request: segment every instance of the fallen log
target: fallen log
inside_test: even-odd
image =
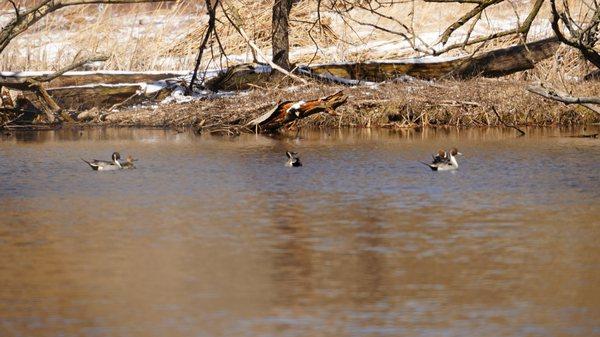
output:
[[[100,83],[108,84],[131,83],[149,83],[161,80],[181,77],[189,74],[189,71],[148,71],[144,72],[122,71],[69,71],[48,82],[51,86],[62,86],[60,87]],[[42,79],[51,75],[55,72],[41,71],[26,71],[24,72],[0,72],[0,86],[4,86],[11,87],[11,85],[19,85],[27,80],[36,79]]]
[[[54,72],[0,72],[0,89],[7,88],[24,92],[31,92],[36,96],[39,106],[44,113],[46,117],[47,122],[54,124],[59,116],[65,121],[71,122],[73,121],[69,114],[65,112],[46,89],[43,83],[51,83],[55,85],[59,83],[67,86],[62,88],[68,93],[77,92],[77,88],[72,85],[76,83],[88,82],[85,84],[103,82],[111,82],[122,83],[124,79],[132,80],[137,79],[145,87],[147,82],[155,82],[159,79],[169,78],[181,76],[183,73],[161,72],[76,72],[72,70],[90,62],[103,61],[108,58],[104,56],[96,56],[75,62],[68,66]],[[98,97],[87,95],[81,98],[94,102],[103,100]],[[112,97],[108,97],[113,95],[109,93],[102,96],[105,98],[123,100],[120,96]],[[60,92],[60,89],[55,89],[53,93]],[[3,107],[5,99],[2,99]]]
[[[72,86],[52,88],[47,89],[47,92],[55,98],[63,106],[78,110],[86,110],[95,107],[107,107],[122,102],[133,95],[142,91],[146,83],[124,83],[122,84],[95,84],[76,86]]]
[[[275,108],[264,114],[252,120],[245,125],[252,128],[263,130],[275,130],[297,120],[304,118],[317,113],[324,112],[331,114],[335,114],[334,110],[346,102],[348,98],[341,90],[331,95],[310,101],[288,101],[280,102]]]
[[[120,71],[70,71],[59,74],[52,72],[31,71],[33,72],[0,72],[0,88],[5,87],[13,90],[34,92],[49,122],[54,122],[56,114],[61,112],[61,107],[66,109],[85,110],[94,107],[109,107],[120,103],[134,95],[154,98],[155,94],[189,73],[188,71],[169,71],[165,72],[159,71],[138,72]],[[47,89],[38,82],[45,79],[51,87]],[[63,113],[63,119],[68,119],[68,115]],[[215,76],[215,70],[209,76]]]
[[[267,82],[270,79],[271,67],[259,64],[241,64],[230,67],[224,72],[222,72],[211,78],[204,81],[204,86],[213,91],[223,90],[227,91],[236,90],[243,90],[250,89],[254,85],[259,85]]]
[[[462,57],[438,61],[440,58],[425,59],[421,58],[399,61],[379,61],[356,63],[349,63],[314,65],[309,67],[313,74],[324,76],[330,76],[353,80],[362,80],[379,82],[405,75],[423,79],[437,79],[449,76],[466,79],[478,76],[491,77],[498,77],[533,68],[536,63],[553,55],[560,44],[556,38],[552,37],[531,43],[495,50],[471,57]]]

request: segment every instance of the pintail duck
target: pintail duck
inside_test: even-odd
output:
[[[302,166],[302,164],[299,157],[298,158],[298,154],[294,152],[286,151],[286,156],[288,157],[288,161],[286,162],[286,166],[291,167],[297,167]]]
[[[120,155],[117,151],[112,154],[112,161],[97,160],[95,159],[88,161],[82,158],[81,159],[85,162],[94,170],[98,171],[117,170],[122,169],[123,167],[119,160],[120,160]]]
[[[432,155],[433,159],[432,164],[422,163],[430,167],[434,171],[454,170],[458,169],[458,163],[456,157],[458,155],[462,155],[462,153],[458,152],[457,148],[453,148],[448,152],[440,149],[436,155]]]
[[[447,161],[448,159],[447,153],[445,150],[441,149],[434,155],[432,155],[432,160],[433,158],[432,164],[436,164]]]

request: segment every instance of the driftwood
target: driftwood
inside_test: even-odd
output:
[[[308,101],[287,101],[281,102],[272,110],[260,116],[246,124],[247,127],[264,130],[274,130],[287,124],[320,112],[326,112],[331,114],[335,114],[334,110],[346,102],[348,98],[341,90],[331,95],[314,100]]]
[[[29,91],[34,93],[38,98],[41,105],[42,111],[44,112],[49,123],[54,123],[56,119],[55,115],[61,112],[62,110],[54,100],[48,93],[40,83],[34,80],[29,79],[19,83],[10,83],[0,82],[0,88],[4,87],[17,90],[24,91]]]
[[[561,102],[565,104],[578,104],[583,106],[595,112],[596,113],[600,114],[600,97],[575,97],[567,93],[563,92],[553,89],[543,87],[541,84],[534,84],[527,87],[528,91],[546,98]]]
[[[430,62],[409,61],[350,63],[327,65],[318,65],[310,66],[311,71],[318,75],[326,75],[355,80],[382,81],[406,75],[423,79],[437,79],[449,76],[460,78],[470,78],[478,76],[491,77],[498,77],[533,68],[536,63],[553,55],[560,44],[556,38],[549,38],[524,45],[519,45],[487,52],[476,56],[459,58],[446,61]]]

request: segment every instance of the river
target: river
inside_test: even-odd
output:
[[[143,337],[228,336],[600,336],[600,140],[567,137],[574,134],[598,132],[598,126],[586,129],[532,129],[522,138],[510,129],[428,129],[421,131],[360,130],[303,131],[296,137],[271,137],[248,135],[232,138],[197,136],[190,132],[132,129],[63,130],[50,132],[17,132],[0,140],[0,336],[138,336]],[[93,172],[79,157],[109,159],[113,150],[139,158],[136,170]],[[455,172],[433,172],[418,161],[430,161],[432,152],[456,146],[463,155]],[[286,150],[298,151],[305,166],[294,168],[284,167]]]

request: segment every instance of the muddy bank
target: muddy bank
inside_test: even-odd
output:
[[[465,81],[452,80],[433,82],[412,79],[378,84],[373,86],[346,87],[337,85],[327,85],[277,86],[270,88],[258,88],[229,96],[194,101],[187,103],[178,103],[136,108],[128,108],[115,112],[100,112],[101,118],[93,118],[89,125],[169,127],[194,127],[202,131],[243,131],[246,123],[269,110],[282,100],[308,100],[331,94],[342,89],[349,96],[348,101],[336,110],[337,115],[322,113],[301,120],[294,126],[303,127],[381,127],[398,128],[428,126],[491,126],[503,125],[492,108],[493,106],[504,123],[525,126],[570,125],[600,123],[600,115],[580,105],[566,105],[532,94],[525,89],[529,83],[524,81],[479,79]],[[577,94],[591,96],[600,94],[599,86],[583,83],[572,88]]]

